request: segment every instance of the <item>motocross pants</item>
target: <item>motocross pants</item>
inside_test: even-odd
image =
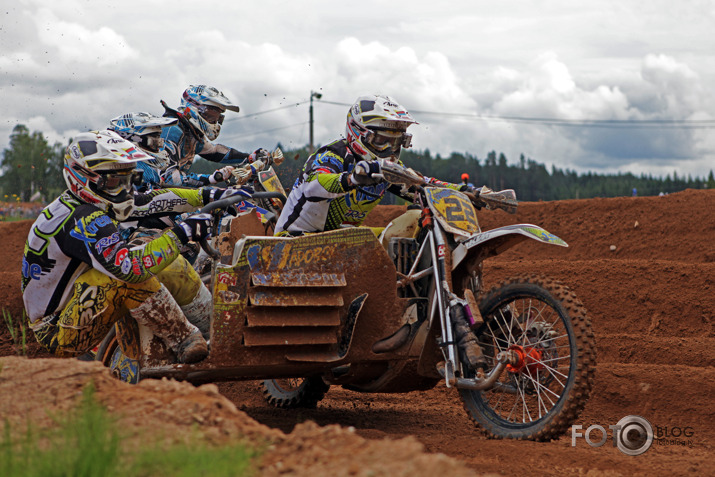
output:
[[[31,327],[39,343],[52,353],[60,357],[78,356],[91,349],[103,339],[117,320],[126,315],[128,311],[139,306],[158,291],[163,283],[180,306],[189,321],[198,327],[204,337],[208,337],[212,301],[210,293],[202,283],[197,273],[183,257],[179,257],[155,277],[141,283],[131,284],[114,279],[95,269],[85,272],[75,281],[73,294],[65,308],[61,312],[50,315]]]
[[[61,312],[50,315],[31,327],[38,342],[55,355],[61,357],[79,356],[100,343],[115,323],[132,309],[138,307],[162,288],[160,281],[154,277],[137,284],[126,283],[110,277],[94,268],[79,276],[74,283],[74,291],[68,303]]]

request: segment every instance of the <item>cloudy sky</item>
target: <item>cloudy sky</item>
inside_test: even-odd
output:
[[[0,149],[7,148],[10,132],[19,123],[63,143],[76,132],[106,127],[110,119],[131,110],[163,114],[159,99],[178,107],[182,91],[191,84],[213,84],[242,108],[240,114],[229,113],[218,141],[246,152],[259,147],[301,147],[308,143],[310,91],[322,93],[322,99],[314,101],[315,143],[326,143],[342,135],[347,106],[362,94],[387,93],[411,111],[420,124],[411,128],[415,148],[445,155],[465,151],[483,159],[490,150],[504,153],[512,164],[522,155],[541,163],[580,172],[623,172],[706,176],[715,166],[715,0],[603,0],[587,2],[568,0],[471,0],[392,2],[366,0],[355,2],[308,0],[217,1],[155,0],[108,2],[84,0],[4,0],[0,13]]]

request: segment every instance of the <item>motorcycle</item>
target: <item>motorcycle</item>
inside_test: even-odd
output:
[[[475,210],[500,209],[513,213],[518,205],[514,190],[493,191],[483,186],[475,195],[425,183],[422,175],[400,165],[383,161],[381,178],[413,194],[415,204],[378,233],[368,227],[351,227],[297,237],[244,236],[218,252],[208,243],[201,244],[214,259],[210,288],[214,296],[209,358],[196,364],[177,364],[170,350],[149,331],[130,319],[119,320],[116,342],[103,344],[97,357],[122,375],[117,356],[125,355],[135,360],[134,379],[171,378],[197,383],[227,380],[263,380],[265,400],[280,408],[315,407],[332,385],[367,393],[397,393],[431,389],[440,383],[457,390],[470,419],[490,437],[547,440],[563,434],[579,415],[591,392],[595,366],[595,340],[585,307],[568,287],[553,279],[535,275],[515,277],[489,290],[483,290],[482,262],[526,240],[567,247],[566,242],[536,225],[520,224],[481,231]],[[465,359],[455,337],[456,317],[467,320],[483,354],[481,365],[473,367]],[[203,212],[228,207],[232,197],[208,205]]]

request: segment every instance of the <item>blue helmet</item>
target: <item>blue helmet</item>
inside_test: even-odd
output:
[[[191,86],[184,91],[178,111],[183,115],[211,141],[218,137],[226,110],[230,110],[235,112],[239,112],[239,107],[235,105],[220,91],[214,87],[203,85]]]
[[[161,138],[162,128],[178,123],[178,118],[161,117],[145,112],[136,112],[122,115],[111,120],[109,129],[114,131],[123,138],[132,142],[144,150],[162,163],[166,162],[166,157],[162,157],[162,151],[164,140]]]

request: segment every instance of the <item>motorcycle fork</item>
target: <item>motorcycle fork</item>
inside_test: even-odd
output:
[[[446,386],[451,387],[451,383],[455,382],[455,373],[459,364],[457,348],[451,324],[448,296],[451,292],[447,278],[446,254],[450,252],[447,245],[444,234],[438,222],[434,222],[428,235],[430,243],[430,249],[432,257],[433,277],[433,289],[436,300],[433,300],[432,315],[433,317],[435,303],[439,314],[441,329],[440,347],[444,357],[444,373]]]

